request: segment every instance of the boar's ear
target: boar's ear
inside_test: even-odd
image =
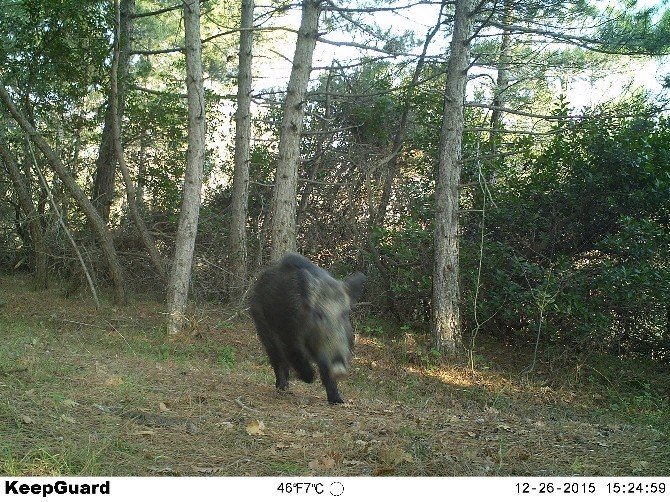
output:
[[[365,275],[361,272],[357,272],[345,278],[344,282],[347,292],[352,302],[355,303],[359,300],[363,293],[364,285],[367,279]]]
[[[304,269],[297,269],[299,290],[301,300],[303,305],[306,310],[310,310],[313,306],[314,292],[317,280],[311,273]]]

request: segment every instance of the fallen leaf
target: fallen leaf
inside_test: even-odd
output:
[[[401,449],[397,447],[391,447],[380,452],[380,460],[385,464],[395,466],[404,462],[413,462],[413,457],[408,453]]]
[[[176,472],[175,470],[170,467],[148,467],[149,470],[158,474],[172,474]]]
[[[246,430],[249,435],[264,435],[265,424],[260,420],[253,420],[246,425]]]
[[[66,399],[62,401],[62,405],[68,407],[73,408],[79,405],[79,403],[73,400],[69,399]]]
[[[381,476],[390,475],[395,473],[395,469],[396,468],[384,466],[386,467],[379,467],[375,469],[372,473],[373,476]]]
[[[105,413],[112,413],[114,412],[114,408],[100,404],[96,404],[92,406],[94,407]]]
[[[222,472],[222,468],[216,467],[201,467],[193,466],[192,468],[194,472],[211,475],[216,474]]]
[[[21,415],[20,417],[21,421],[25,424],[30,424],[34,423],[34,420],[28,416],[26,415]]]
[[[649,464],[649,462],[640,460],[636,460],[632,462],[631,463],[631,467],[633,468],[633,472],[637,473],[647,468]]]
[[[123,382],[123,379],[120,377],[110,377],[105,381],[105,385],[111,387],[116,387],[120,386]]]
[[[167,405],[165,403],[161,402],[159,404],[159,408],[161,412],[165,412],[170,410],[169,409]]]
[[[325,470],[333,468],[335,465],[335,461],[332,457],[323,456],[318,459],[313,460],[309,462],[308,467],[312,470]]]

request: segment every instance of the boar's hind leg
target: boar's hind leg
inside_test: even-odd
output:
[[[327,397],[329,403],[334,404],[339,404],[344,402],[340,396],[337,386],[337,382],[331,377],[330,372],[327,366],[319,363],[319,371],[322,383],[326,389]]]
[[[273,333],[267,328],[261,325],[257,325],[257,329],[259,333],[259,339],[260,338],[268,356],[276,377],[276,388],[279,390],[284,391],[288,389],[289,366],[280,347],[276,341]]]
[[[287,348],[287,356],[301,381],[308,383],[312,383],[315,376],[314,371],[305,354],[300,349],[293,347],[295,348]]]
[[[289,383],[288,382],[289,371],[289,367],[287,363],[281,359],[275,361],[271,359],[271,363],[273,367],[275,373],[276,379],[276,388],[281,391],[285,391],[288,390]]]

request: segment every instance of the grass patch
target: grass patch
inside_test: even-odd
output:
[[[6,446],[0,450],[0,474],[7,476],[95,476],[101,474],[99,460],[102,455],[101,451],[89,448],[77,449],[70,449],[54,452],[45,448],[41,448],[23,453],[13,452]]]
[[[608,412],[642,426],[650,426],[662,433],[666,440],[670,439],[670,376],[654,361],[623,360],[618,358],[602,356],[593,361],[589,367],[585,378],[590,390],[597,396],[601,396],[607,404]]]
[[[270,470],[273,475],[281,475],[296,476],[303,475],[307,472],[304,466],[291,461],[287,462],[271,461],[266,464]]]
[[[220,366],[229,371],[233,369],[236,366],[235,348],[227,345],[219,349],[218,357],[217,359]]]

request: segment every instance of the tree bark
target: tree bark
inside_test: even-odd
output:
[[[232,208],[230,232],[229,269],[229,291],[234,294],[242,292],[247,280],[247,235],[246,231],[249,189],[250,138],[251,118],[250,112],[252,83],[251,67],[252,68],[254,0],[242,0],[237,99],[233,186],[232,193]]]
[[[21,208],[27,219],[34,252],[35,278],[35,286],[37,290],[44,290],[48,288],[47,257],[46,246],[44,241],[42,228],[38,214],[29,191],[24,182],[24,177],[14,159],[5,145],[0,144],[0,154],[7,169],[16,192]]]
[[[121,116],[119,112],[120,106],[118,88],[118,70],[120,59],[119,41],[120,37],[120,12],[118,0],[114,0],[115,12],[115,23],[116,27],[111,74],[111,88],[109,105],[111,110],[114,152],[123,177],[126,190],[127,204],[133,221],[154,266],[163,280],[167,280],[166,268],[162,257],[158,251],[154,240],[147,228],[138,209],[135,192],[135,187],[126,164],[121,138]]]
[[[93,186],[92,201],[98,212],[106,223],[109,219],[111,206],[113,202],[116,171],[117,155],[115,150],[113,121],[114,117],[112,109],[112,92],[110,83],[110,92],[107,102],[102,137],[97,160]],[[120,19],[118,25],[118,35],[119,51],[117,75],[117,83],[118,87],[116,93],[117,115],[123,116],[126,86],[129,72],[130,53],[132,49],[132,40],[133,18],[135,10],[135,0],[120,0]]]
[[[432,319],[433,341],[436,349],[447,354],[456,354],[462,347],[460,318],[459,259],[459,248],[458,244],[459,224],[458,218],[459,202],[460,161],[464,123],[464,103],[469,61],[469,48],[472,31],[472,20],[473,0],[457,0],[455,5],[454,26],[446,75],[444,110],[440,138],[440,148],[435,196],[436,206],[434,237],[435,255],[434,259]]]
[[[303,125],[305,97],[311,71],[313,55],[318,34],[318,22],[321,5],[321,0],[302,0],[302,15],[284,107],[281,126],[277,167],[273,192],[273,201],[271,235],[271,261],[279,261],[285,253],[297,250],[296,202],[300,157],[300,142]]]
[[[0,82],[0,100],[4,102],[11,115],[44,155],[51,167],[61,180],[68,191],[73,197],[88,219],[99,241],[114,288],[114,298],[116,303],[125,303],[126,299],[122,269],[118,259],[111,235],[105,223],[73,176],[47,142],[18,110],[11,99],[3,83]]]
[[[186,80],[188,100],[188,150],[183,192],[183,199],[177,233],[174,259],[171,271],[168,289],[168,310],[169,316],[168,333],[173,335],[178,333],[183,327],[191,274],[192,263],[197,232],[203,175],[205,148],[205,114],[202,57],[202,45],[200,33],[200,9],[199,0],[183,0],[183,11],[185,34],[186,64]]]

